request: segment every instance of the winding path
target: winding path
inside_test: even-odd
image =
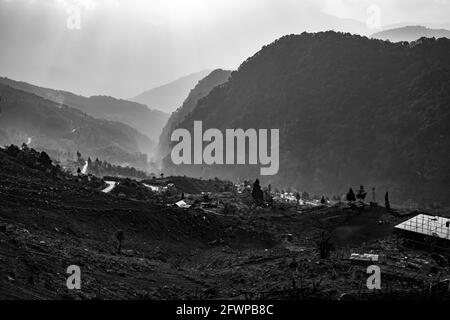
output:
[[[118,182],[112,181],[106,181],[104,182],[108,184],[108,186],[104,189],[101,191],[104,193],[108,193],[110,192],[116,187],[117,183]]]

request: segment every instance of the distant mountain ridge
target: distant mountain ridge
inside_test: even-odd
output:
[[[123,123],[94,118],[75,108],[46,99],[32,93],[5,85],[0,84],[0,94],[1,98],[0,107],[0,143],[4,145],[11,143],[17,144],[28,143],[41,149],[52,150],[58,153],[74,154],[79,151],[86,156],[97,157],[115,164],[129,163],[141,168],[147,167],[147,157],[145,153],[154,148],[154,142],[135,129]]]
[[[444,37],[450,39],[450,30],[442,29],[433,29],[422,26],[406,26],[402,27],[389,29],[375,33],[370,36],[373,38],[383,40],[388,40],[392,42],[408,41],[408,42],[417,40],[423,37],[432,38],[439,38]]]
[[[392,202],[399,203],[408,200],[419,203],[450,203],[450,127],[450,90],[450,40],[443,38],[437,40],[424,38],[412,43],[391,43],[349,34],[336,33],[332,31],[285,36],[264,47],[232,73],[228,81],[201,100],[177,127],[192,130],[194,120],[203,121],[203,129],[216,128],[223,131],[228,128],[280,128],[280,171],[275,176],[259,176],[259,165],[174,165],[168,155],[162,163],[167,174],[187,175],[206,178],[215,176],[230,179],[259,178],[264,183],[283,188],[292,187],[312,193],[333,195],[346,193],[349,187],[357,187],[362,183],[366,188],[377,187],[379,201],[386,190],[390,192]]]
[[[199,81],[196,85],[190,92],[188,96],[181,106],[175,111],[171,115],[159,138],[155,157],[158,163],[170,152],[170,136],[172,132],[181,121],[184,120],[185,116],[193,110],[197,104],[199,100],[205,97],[216,87],[226,82],[231,74],[231,71],[219,69],[216,69]]]
[[[169,115],[158,110],[150,110],[144,105],[129,101],[106,96],[93,96],[88,98],[83,96],[74,94],[70,92],[40,87],[24,82],[17,81],[6,78],[0,78],[0,84],[6,85],[28,92],[35,94],[41,97],[62,105],[67,105],[78,109],[96,118],[122,122],[131,126],[147,136],[152,140],[156,141],[163,127],[167,121]],[[152,153],[152,150],[147,150],[146,153]]]
[[[156,109],[169,113],[173,112],[181,105],[188,95],[190,91],[198,82],[209,74],[212,70],[205,70],[187,75],[169,83],[146,91],[129,100],[147,105],[149,108]]]

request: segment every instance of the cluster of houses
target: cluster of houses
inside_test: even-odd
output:
[[[439,246],[449,247],[450,243],[450,219],[443,217],[423,214],[419,214],[395,226],[394,232],[414,242],[423,243],[432,241]],[[316,206],[321,205],[321,201],[316,199],[301,199],[296,192],[286,192],[272,191],[266,188],[265,193],[269,192],[273,200],[278,202],[305,205]],[[196,200],[190,199],[181,199],[172,205],[185,209],[197,206],[201,208],[209,208],[218,206],[218,200],[212,198],[210,193],[204,192]],[[252,190],[252,185],[248,182],[240,182],[235,184],[236,191],[240,194],[247,193],[251,194]],[[166,185],[167,186],[143,184],[155,192],[163,192],[176,187],[172,184]]]
[[[273,200],[279,202],[284,203],[315,206],[321,205],[321,201],[316,199],[304,199],[300,197],[297,199],[297,192],[277,191],[269,190],[270,186],[264,189],[264,194],[270,193]],[[246,192],[251,193],[252,189],[252,185],[248,182],[239,182],[234,185],[238,193],[241,194]]]

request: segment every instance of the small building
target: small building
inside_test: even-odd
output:
[[[182,208],[187,209],[191,207],[191,205],[187,204],[185,201],[181,200],[177,202],[176,201],[175,206],[176,206],[180,208]]]
[[[450,247],[450,218],[420,214],[393,227],[395,232],[416,242],[433,242],[439,246]]]

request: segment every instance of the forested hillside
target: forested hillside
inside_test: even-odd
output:
[[[118,121],[131,126],[147,136],[154,141],[156,141],[169,116],[169,114],[156,110],[152,110],[142,104],[138,103],[106,96],[93,96],[89,98],[69,92],[40,87],[27,83],[0,77],[0,84],[4,84],[23,91],[32,93],[43,98],[54,102],[61,105],[66,105],[78,109],[91,116],[96,118],[114,121]],[[154,151],[150,149],[145,151],[149,154]]]
[[[170,153],[170,138],[171,134],[176,127],[186,116],[189,113],[194,109],[200,99],[201,99],[208,95],[213,88],[222,84],[227,81],[232,71],[217,69],[198,82],[196,86],[190,91],[189,95],[184,102],[182,106],[172,113],[159,138],[156,154],[156,158],[158,162]]]
[[[450,203],[450,126],[450,39],[423,39],[410,43],[391,43],[348,34],[329,32],[285,36],[265,47],[242,64],[226,83],[214,90],[204,99],[200,100],[196,107],[178,127],[192,130],[193,120],[203,120],[203,130],[210,128],[280,128],[280,170],[277,175],[260,177],[263,183],[294,187],[314,193],[343,194],[351,186],[365,185],[390,192],[392,201],[399,203],[409,200],[421,203]],[[177,174],[211,177],[217,176],[233,179],[248,177],[253,178],[259,176],[259,166],[195,166],[175,166],[167,156],[164,162],[165,169]]]

